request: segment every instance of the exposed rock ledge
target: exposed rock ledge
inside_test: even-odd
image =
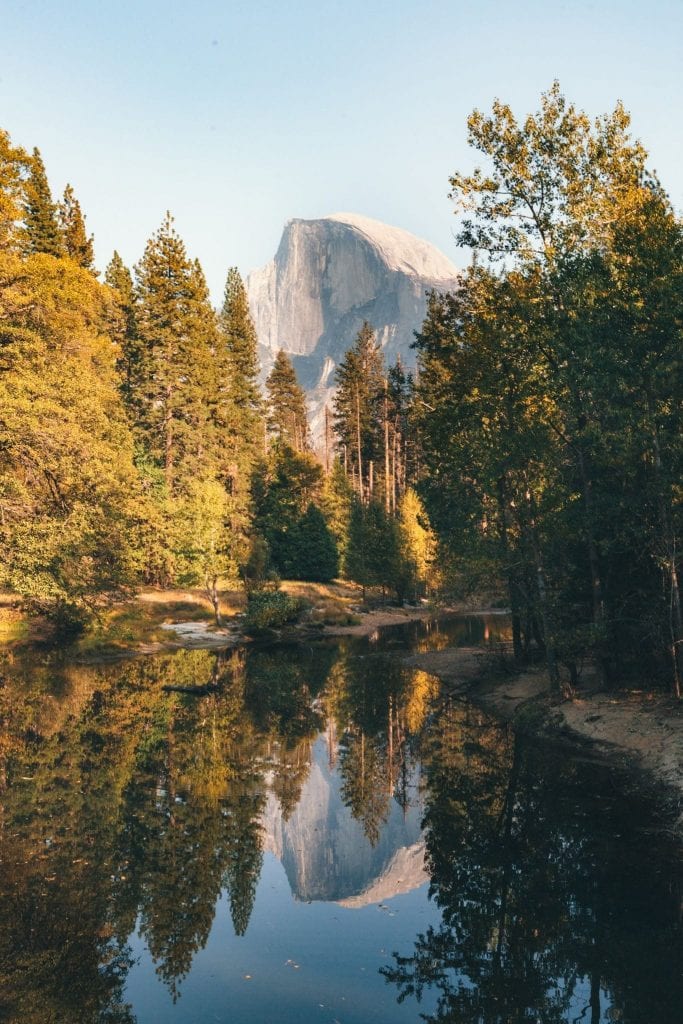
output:
[[[412,655],[406,659],[408,664],[418,667],[440,678],[454,694],[458,694],[529,733],[556,737],[560,736],[593,748],[594,752],[622,768],[636,770],[642,783],[651,787],[672,812],[672,830],[683,840],[683,705],[669,698],[641,691],[579,693],[575,698],[556,704],[549,700],[545,675],[541,670],[527,671],[517,675],[502,675],[493,667],[486,651],[469,648],[451,648],[444,650]]]

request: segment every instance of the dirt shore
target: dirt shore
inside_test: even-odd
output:
[[[134,653],[155,653],[183,648],[221,649],[233,646],[248,639],[244,636],[239,619],[233,619],[223,628],[219,628],[210,623],[202,622],[188,622],[168,623],[159,628],[168,632],[168,640],[138,645]],[[411,607],[407,608],[386,608],[355,614],[359,621],[352,624],[321,624],[314,634],[321,637],[350,636],[371,636],[381,628],[400,625],[433,617],[435,612],[426,608]],[[305,622],[300,627],[302,636],[309,636]],[[288,638],[296,639],[297,632],[295,628],[287,633]]]
[[[604,692],[593,688],[590,679],[576,697],[553,704],[548,697],[545,674],[541,669],[506,675],[483,650],[469,648],[451,648],[409,656],[407,662],[438,677],[454,692],[531,734],[565,738],[624,769],[637,772],[643,785],[651,787],[652,791],[672,811],[673,831],[683,840],[683,705],[667,697],[643,691]]]

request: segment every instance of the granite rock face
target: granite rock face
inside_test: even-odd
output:
[[[262,820],[264,850],[275,855],[283,864],[294,898],[303,901],[337,901],[354,908],[376,903],[410,891],[425,883],[429,877],[425,867],[425,850],[421,830],[424,809],[416,772],[408,783],[416,801],[404,812],[392,798],[376,844],[372,845],[342,799],[340,775],[329,768],[327,744],[323,738],[314,744],[311,772],[304,785],[299,803],[288,820],[284,820],[277,799],[270,792]]]
[[[406,366],[414,366],[415,357],[411,347],[414,330],[422,324],[426,309],[426,291],[433,289],[447,292],[457,285],[458,272],[452,263],[432,245],[402,230],[359,215],[342,213],[315,220],[292,220],[286,224],[275,259],[248,277],[247,283],[250,305],[259,339],[264,375],[268,372],[279,348],[291,355],[299,380],[308,393],[314,437],[321,434],[323,409],[333,395],[334,371],[366,319],[373,326],[389,364],[399,355]]]

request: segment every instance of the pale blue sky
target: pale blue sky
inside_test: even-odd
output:
[[[603,113],[620,97],[678,209],[683,208],[683,158],[681,102],[683,95],[683,0],[576,0],[570,3],[445,0],[318,0],[278,3],[267,0],[198,0],[194,4],[148,0],[108,2],[78,0],[0,0],[0,123],[18,144],[41,149],[55,194],[71,181],[95,235],[98,264],[105,266],[115,246],[129,264],[136,260],[168,207],[192,254],[201,259],[215,298],[219,297],[228,265],[237,264],[244,273],[273,256],[285,220],[351,210],[403,227],[433,242],[460,265],[467,259],[453,244],[454,220],[447,197],[449,174],[472,166],[475,158],[466,146],[466,116],[475,105],[487,109],[495,95],[510,103],[520,115],[537,108],[539,95],[557,76],[566,94],[591,114]]]

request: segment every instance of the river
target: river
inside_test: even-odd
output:
[[[266,1024],[397,1024],[420,1021],[483,1024],[622,1021],[626,1024],[680,1024],[683,1014],[683,937],[680,851],[667,841],[656,810],[613,771],[594,760],[526,740],[470,704],[448,698],[435,679],[402,663],[405,653],[504,637],[504,616],[473,616],[408,626],[372,636],[228,652],[184,651],[98,666],[82,665],[50,650],[3,659],[0,673],[0,1019],[14,1024]],[[204,686],[201,696],[181,691]]]

